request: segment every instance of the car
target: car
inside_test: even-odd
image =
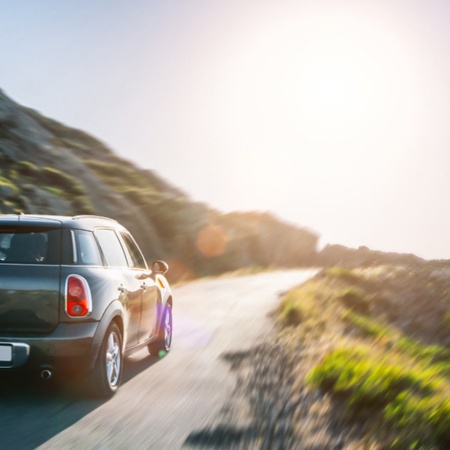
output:
[[[123,358],[146,346],[152,355],[159,357],[169,352],[172,342],[172,292],[165,275],[169,267],[163,260],[155,260],[149,268],[143,255],[132,235],[119,223],[113,219],[97,216],[64,216],[17,214],[0,214],[0,373],[19,371],[37,372],[41,378],[48,379],[55,375],[81,373],[94,393],[101,397],[111,397],[120,387],[123,371]]]

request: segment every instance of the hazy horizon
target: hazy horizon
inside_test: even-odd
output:
[[[100,139],[120,155],[154,171],[187,193],[193,200],[205,202],[221,211],[246,210],[271,211],[283,220],[318,232],[322,244],[333,243],[356,247],[363,245],[376,250],[412,253],[425,258],[450,259],[450,207],[447,195],[450,191],[450,153],[447,149],[450,133],[450,3],[439,1],[334,1],[254,0],[221,2],[202,0],[154,2],[139,0],[130,3],[101,0],[74,2],[0,0],[2,67],[0,87],[10,98],[66,125],[82,129]]]

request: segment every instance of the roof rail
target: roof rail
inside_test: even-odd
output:
[[[117,223],[117,220],[108,217],[96,215],[78,215],[72,217],[72,220],[83,219],[100,219],[112,221]]]

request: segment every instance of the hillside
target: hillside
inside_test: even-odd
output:
[[[170,263],[172,279],[181,279],[239,269],[244,267],[293,266],[310,264],[315,260],[318,236],[313,232],[285,223],[268,213],[255,212],[222,214],[205,204],[193,201],[180,189],[159,177],[154,171],[140,168],[131,162],[118,156],[100,141],[82,131],[68,127],[33,110],[17,104],[0,91],[0,213],[44,213],[69,215],[94,214],[115,218],[127,227],[137,239],[148,260],[156,258],[166,259]]]

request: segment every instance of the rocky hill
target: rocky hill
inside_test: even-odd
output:
[[[0,91],[0,213],[12,213],[20,211],[26,213],[75,214],[95,214],[115,218],[126,226],[135,236],[148,259],[165,258],[171,266],[171,277],[180,279],[255,266],[293,266],[313,263],[316,256],[317,234],[285,223],[270,214],[257,212],[222,214],[205,204],[193,201],[181,190],[164,180],[151,170],[145,170],[120,157],[98,140],[82,131],[68,127],[33,110],[19,105]]]

